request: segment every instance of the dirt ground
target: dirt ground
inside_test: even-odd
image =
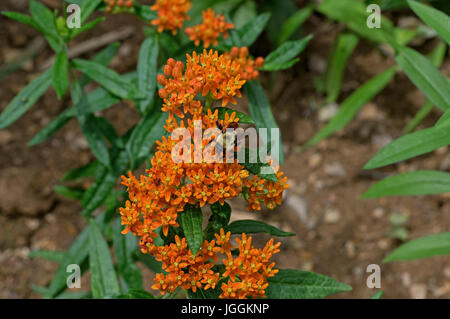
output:
[[[367,264],[380,264],[382,273],[382,288],[387,298],[450,298],[450,256],[410,262],[382,264],[382,259],[403,241],[392,237],[392,214],[406,216],[402,231],[406,231],[409,239],[450,230],[450,201],[448,196],[396,197],[361,201],[360,196],[375,182],[389,174],[418,169],[433,169],[450,170],[450,150],[444,148],[414,160],[380,170],[365,172],[361,168],[382,146],[401,135],[403,130],[425,99],[403,74],[399,73],[386,89],[371,102],[346,129],[307,151],[300,152],[298,148],[322,128],[332,107],[318,108],[324,98],[314,88],[312,80],[323,72],[326,59],[338,31],[316,13],[305,25],[304,34],[314,33],[314,39],[302,55],[302,59],[292,70],[279,74],[270,93],[274,114],[282,130],[286,159],[283,168],[291,186],[286,195],[283,205],[273,212],[247,213],[239,200],[232,202],[234,219],[251,218],[265,220],[284,230],[295,232],[298,236],[281,239],[283,249],[275,258],[279,267],[309,270],[333,277],[352,286],[353,291],[335,296],[345,298],[368,298],[376,292],[366,286]],[[25,116],[0,133],[0,298],[37,298],[30,285],[47,285],[58,265],[48,261],[27,258],[32,249],[65,250],[85,225],[81,217],[79,204],[55,194],[52,189],[66,171],[90,160],[92,156],[76,122],[72,121],[56,134],[40,145],[30,148],[26,144],[37,132],[70,104],[69,98],[58,101],[54,92],[50,89]],[[393,64],[391,59],[383,55],[369,43],[361,41],[350,60],[345,76],[340,101],[368,79]],[[134,70],[140,43],[144,36],[141,30],[142,24],[129,15],[110,16],[95,30],[75,41],[73,45],[127,25],[134,26],[136,31],[121,43],[121,47],[111,66],[120,73]],[[0,65],[17,57],[38,34],[30,28],[1,17],[0,22]],[[12,98],[33,78],[39,74],[39,68],[53,53],[46,46],[36,57],[0,83],[0,111],[4,109]],[[101,113],[112,121],[121,134],[139,120],[131,105],[123,102]],[[26,11],[27,1],[9,1],[0,2],[0,10]],[[421,127],[431,126],[440,114],[434,110]],[[428,41],[415,47],[426,53],[436,42]],[[251,50],[254,55],[266,55],[266,49],[256,46]],[[447,58],[441,69],[450,76],[450,62]],[[152,276],[146,271],[146,287],[151,286]],[[59,1],[46,0],[47,5],[58,5]],[[268,75],[262,74],[263,82],[268,83]],[[238,106],[245,111],[245,102]],[[91,57],[93,52],[82,57]]]

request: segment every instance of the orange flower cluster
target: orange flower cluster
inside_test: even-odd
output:
[[[222,33],[224,38],[228,38],[228,30],[234,28],[234,25],[231,23],[227,23],[224,15],[219,15],[215,16],[215,12],[209,8],[202,12],[203,18],[203,23],[195,26],[186,28],[185,33],[189,36],[190,40],[194,42],[197,47],[202,40],[205,48],[208,48],[211,44],[215,45],[218,43],[217,39]]]
[[[215,234],[216,239],[209,241],[204,241],[199,252],[195,256],[188,247],[185,238],[181,239],[175,235],[175,243],[161,247],[154,247],[151,252],[155,255],[157,260],[162,262],[166,274],[158,273],[154,279],[155,283],[152,288],[159,291],[163,294],[174,292],[177,287],[195,292],[199,289],[215,289],[221,281],[222,293],[219,298],[237,299],[265,297],[265,290],[268,286],[267,278],[274,276],[278,271],[275,267],[275,263],[270,261],[271,256],[278,252],[280,243],[274,244],[272,238],[263,249],[255,249],[251,243],[252,238],[243,233],[241,238],[237,238],[239,256],[233,257],[231,250],[235,248],[230,241],[230,232],[226,233],[221,229],[219,234]],[[223,262],[226,269],[222,274],[214,269],[215,263],[219,261],[219,254],[225,255]]]
[[[111,12],[116,8],[120,9],[123,8],[132,8],[134,5],[134,1],[132,0],[104,0],[107,6],[106,8],[106,12],[110,13]]]
[[[130,173],[128,177],[122,176],[123,184],[128,188],[129,198],[125,207],[121,208],[122,222],[127,225],[125,232],[131,231],[141,238],[141,244],[145,246],[148,242],[153,243],[152,238],[156,236],[154,232],[158,227],[162,226],[164,234],[167,234],[169,226],[177,227],[176,219],[179,212],[183,211],[186,204],[198,205],[203,206],[207,203],[212,204],[218,202],[223,204],[226,199],[239,196],[242,191],[243,181],[249,177],[249,173],[235,160],[233,164],[226,161],[220,162],[218,156],[222,154],[215,154],[215,145],[212,144],[210,159],[206,158],[204,162],[194,161],[195,157],[204,154],[205,147],[210,143],[214,143],[215,139],[221,132],[218,128],[216,134],[211,135],[209,140],[203,139],[201,149],[195,151],[195,144],[190,144],[192,152],[188,154],[191,162],[186,161],[175,163],[172,156],[172,150],[177,143],[169,137],[157,142],[157,152],[151,161],[152,167],[146,171],[147,175],[141,175],[139,180]],[[226,115],[224,120],[219,119],[217,109],[213,114],[210,110],[201,117],[202,129],[215,128],[217,124],[226,127],[239,121],[234,114],[230,116]],[[167,128],[169,132],[178,124],[173,117],[168,120]],[[189,118],[188,127],[194,137],[194,123]],[[180,127],[185,127],[182,120]]]
[[[151,21],[152,24],[158,26],[158,32],[161,32],[165,30],[170,30],[173,34],[177,33],[178,29],[182,28],[184,21],[185,20],[190,18],[187,14],[191,6],[191,0],[158,0],[150,9],[157,11],[158,16],[157,19]]]
[[[248,49],[244,48],[232,48],[232,53],[228,53],[219,55],[217,51],[210,50],[208,53],[205,49],[200,56],[195,51],[191,55],[187,54],[187,59],[186,66],[180,61],[169,59],[163,69],[164,75],[160,74],[157,78],[160,85],[164,86],[159,92],[160,97],[164,100],[163,111],[167,111],[183,119],[185,113],[189,113],[193,115],[200,115],[202,108],[199,100],[195,100],[198,93],[216,100],[222,100],[222,106],[226,105],[230,102],[234,104],[236,103],[235,97],[241,97],[240,89],[246,81],[253,79],[259,75],[255,68],[262,63],[262,59],[258,58],[257,62],[248,57]]]
[[[280,181],[271,182],[252,175],[233,157],[227,159],[227,152],[216,153],[216,146],[229,127],[235,128],[240,125],[235,113],[225,115],[224,119],[219,119],[218,110],[205,112],[200,100],[195,99],[199,93],[208,99],[223,100],[224,105],[230,102],[235,103],[234,97],[241,95],[239,90],[246,81],[258,75],[254,69],[264,61],[250,59],[246,48],[235,48],[229,53],[220,55],[216,52],[205,50],[200,56],[195,53],[187,56],[186,66],[180,61],[169,59],[157,80],[163,87],[158,94],[164,99],[163,110],[170,113],[164,127],[170,134],[177,128],[186,128],[191,136],[181,149],[177,149],[179,140],[174,136],[162,137],[162,141],[157,141],[157,151],[151,161],[151,168],[137,179],[130,171],[127,177],[122,176],[122,184],[126,186],[130,198],[120,210],[124,234],[130,232],[139,237],[142,252],[154,255],[162,262],[167,274],[157,274],[155,287],[163,292],[173,291],[178,286],[191,290],[215,288],[223,278],[230,278],[222,284],[222,298],[238,298],[263,296],[268,278],[276,273],[269,261],[270,256],[278,250],[271,240],[262,251],[251,247],[251,240],[244,235],[239,242],[239,257],[233,257],[228,234],[221,233],[211,242],[205,241],[200,252],[194,256],[187,248],[185,239],[176,238],[175,243],[161,247],[156,246],[154,240],[158,235],[156,229],[161,228],[164,235],[168,235],[169,227],[178,227],[177,218],[187,204],[201,207],[207,204],[222,203],[243,193],[249,204],[248,209],[261,209],[260,202],[272,209],[281,202],[282,192],[288,186],[280,171],[277,175]],[[218,261],[218,252],[226,255],[225,263],[226,271],[221,275],[211,269],[216,265],[209,260]],[[196,141],[196,129],[200,129],[208,136]],[[237,151],[237,145],[222,143],[223,150],[232,147]],[[173,154],[181,156],[182,161],[175,161]],[[185,145],[191,151],[185,152]]]

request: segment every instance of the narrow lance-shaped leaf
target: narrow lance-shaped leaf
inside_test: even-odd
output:
[[[362,36],[376,42],[384,42],[393,40],[395,34],[393,25],[391,21],[385,17],[381,17],[381,23],[380,28],[367,28],[367,19],[371,13],[367,11],[367,5],[360,1],[356,0],[341,0],[337,1],[333,0],[325,0],[316,8],[319,12],[334,20],[344,23],[353,31]]]
[[[275,276],[268,279],[269,285],[266,290],[266,294],[269,299],[302,299],[323,298],[336,293],[350,291],[351,287],[345,284],[325,276],[311,272],[287,269],[281,269]]]
[[[67,52],[64,50],[57,54],[54,63],[52,70],[52,75],[53,85],[57,94],[59,100],[66,93],[68,86],[68,65]]]
[[[327,67],[325,79],[325,85],[327,96],[327,103],[331,103],[336,101],[338,99],[341,87],[342,80],[347,63],[349,58],[356,47],[359,41],[358,37],[353,34],[345,33],[339,35],[334,48],[328,62]]]
[[[78,116],[78,120],[82,129],[84,135],[89,145],[91,150],[98,160],[104,165],[109,166],[110,160],[108,149],[104,141],[100,130],[98,126],[94,115],[92,114],[82,115],[86,113],[91,113],[90,109],[90,105],[88,100],[85,94],[80,86],[78,82],[74,82],[71,93],[72,93],[72,99],[77,109]]]
[[[384,147],[372,158],[369,161],[364,167],[364,169],[372,169],[392,164],[417,156],[430,152],[436,149],[450,144],[450,133],[449,135],[450,125],[444,126],[437,126],[412,133],[403,136],[392,142]]]
[[[180,216],[184,233],[189,247],[194,255],[199,251],[203,241],[203,233],[202,229],[203,215],[201,209],[197,207],[189,205],[186,205],[184,211],[180,213]]]
[[[24,114],[39,98],[50,86],[52,82],[51,70],[47,70],[41,75],[26,86],[10,103],[6,108],[0,115],[0,129],[5,128],[14,122]]]
[[[130,233],[124,235],[122,232],[121,218],[115,218],[113,229],[113,243],[117,264],[118,273],[119,273],[124,292],[134,288],[141,289],[143,288],[142,278],[140,270],[134,263],[132,256],[137,247],[137,241],[135,236]]]
[[[102,50],[92,58],[92,61],[96,63],[100,64],[104,66],[108,66],[111,61],[116,54],[118,50],[120,45],[119,42],[114,42]],[[80,80],[80,84],[82,88],[83,87],[87,85],[92,79],[91,79],[85,74],[83,74]]]
[[[240,220],[230,223],[225,229],[233,234],[248,233],[265,233],[269,234],[273,236],[285,237],[290,236],[295,236],[295,234],[290,232],[286,232],[279,229],[275,227],[261,221],[249,220]]]
[[[274,51],[267,56],[261,69],[267,71],[272,71],[284,69],[288,64],[289,66],[288,62],[295,58],[299,54],[303,51],[313,36],[310,35],[300,40],[294,41],[288,41],[284,43]]]
[[[362,198],[375,198],[387,196],[414,195],[424,195],[437,194],[450,193],[450,174],[448,173],[437,171],[414,171],[400,174],[385,178],[371,187],[371,188],[362,195]]]
[[[112,106],[120,101],[120,99],[114,96],[104,89],[100,87],[95,90],[87,95],[87,102],[90,107],[86,108],[82,107],[81,101],[79,105],[75,105],[67,109],[61,113],[52,121],[45,127],[33,137],[33,138],[28,144],[29,146],[33,146],[42,142],[52,135],[56,132],[67,123],[80,112],[80,115],[86,115],[108,108]]]
[[[278,44],[280,45],[289,39],[300,27],[309,17],[313,13],[314,7],[312,4],[298,11],[287,19],[282,26],[279,35],[278,40]]]
[[[422,237],[412,240],[402,245],[395,250],[383,260],[383,262],[402,261],[406,261],[419,259],[433,257],[433,256],[448,255],[450,254],[450,231],[445,233],[435,234]]]
[[[88,216],[105,201],[116,183],[119,176],[124,173],[128,163],[128,157],[126,151],[123,150],[113,157],[112,165],[111,169],[102,165],[99,166],[94,178],[95,180],[93,184],[85,193],[82,199],[83,213],[84,216]]]
[[[381,73],[364,84],[342,103],[338,112],[323,129],[307,142],[305,147],[309,147],[314,145],[335,132],[343,128],[355,117],[358,112],[365,104],[371,100],[391,81],[395,74],[395,68],[393,67]]]
[[[413,131],[432,110],[433,110],[434,106],[429,100],[427,100],[413,118],[408,124],[403,133],[409,133]],[[441,66],[447,50],[447,45],[441,41],[429,55],[428,57],[435,67],[439,68]]]
[[[408,3],[412,10],[427,24],[431,27],[450,45],[450,17],[443,12],[433,8],[433,7],[422,4],[420,2],[408,0]]]
[[[59,251],[55,251],[36,249],[38,250],[34,250],[27,256],[30,258],[41,258],[49,260],[55,262],[59,263],[63,261],[65,256],[65,252]]]
[[[442,75],[429,59],[412,49],[403,46],[399,51],[399,53],[396,57],[396,60],[399,65],[405,72],[413,83],[423,92],[432,103],[444,111],[450,108],[450,85],[446,78]]]
[[[33,19],[38,26],[44,31],[46,35],[50,35],[54,38],[59,38],[59,36],[56,30],[57,30],[53,13],[43,4],[35,0],[30,0],[30,12]]]
[[[142,114],[146,114],[150,109],[154,101],[156,87],[157,69],[157,65],[159,49],[158,38],[156,37],[152,38],[148,37],[142,44],[140,51],[138,63],[138,88],[146,97],[138,102],[139,109]]]
[[[81,11],[81,23],[84,23],[91,14],[99,5],[99,4],[103,2],[102,0],[83,0],[81,3],[80,7]]]
[[[89,225],[90,226],[89,233],[89,258],[91,281],[91,287],[93,298],[99,298],[115,296],[120,294],[120,290],[113,264],[109,251],[109,248],[104,238],[97,225],[94,221],[91,221]]]
[[[264,13],[259,15],[256,19],[250,21],[240,29],[237,32],[239,39],[240,43],[234,43],[234,45],[239,46],[244,46],[248,47],[252,45],[263,31],[270,18],[270,13]]]
[[[78,59],[74,59],[73,62],[74,67],[86,74],[100,84],[106,89],[115,95],[125,99],[139,99],[143,97],[142,95],[133,84],[132,84],[114,71],[100,64],[95,62]]]
[[[60,263],[60,265],[52,279],[48,291],[49,297],[54,297],[67,287],[67,266],[71,264],[75,264],[82,265],[85,261],[89,253],[89,230],[90,226],[87,226],[78,236],[73,242],[70,248],[65,254],[63,259]],[[96,223],[102,225],[105,221],[104,216],[106,215],[102,214],[96,218]]]
[[[167,113],[162,112],[158,109],[154,112],[150,113],[137,124],[132,133],[127,143],[126,147],[131,159],[131,166],[134,167],[144,158],[148,156],[154,143],[165,133],[164,123],[168,116]]]
[[[4,11],[0,13],[9,18],[14,20],[28,25],[31,26],[37,30],[42,33],[44,33],[44,31],[30,16],[17,12],[8,11]]]
[[[245,84],[245,91],[248,98],[250,113],[258,129],[266,129],[267,133],[266,136],[262,135],[263,142],[267,145],[278,145],[278,150],[274,149],[279,153],[270,155],[282,164],[283,164],[284,160],[283,148],[281,138],[281,133],[276,123],[272,113],[270,103],[260,83],[256,81],[251,81]],[[278,130],[279,136],[278,141],[275,140],[275,137],[271,137],[272,129]]]

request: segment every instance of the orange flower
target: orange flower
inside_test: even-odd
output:
[[[104,0],[104,3],[107,5],[105,10],[109,13],[114,11],[115,12],[120,12],[122,8],[132,8],[134,5],[134,1],[132,0]]]
[[[215,234],[217,241],[213,240],[209,242],[205,240],[200,251],[194,256],[187,246],[185,238],[175,237],[175,242],[156,249],[152,251],[158,261],[162,262],[166,274],[157,274],[154,279],[153,289],[158,290],[163,294],[174,292],[176,288],[180,286],[184,289],[195,292],[199,289],[214,289],[220,281],[224,281],[221,286],[222,292],[219,298],[256,298],[265,296],[265,290],[268,286],[267,278],[274,276],[279,270],[274,269],[275,263],[270,263],[271,256],[278,252],[279,243],[273,244],[272,238],[263,249],[256,249],[251,244],[252,238],[243,233],[242,238],[238,239],[239,247],[239,255],[232,257],[230,250],[234,248],[230,242],[230,233],[225,234],[222,228],[220,234]],[[224,260],[225,270],[222,274],[215,266],[215,263],[210,260],[218,261],[218,253],[225,254],[228,258]]]
[[[158,32],[161,32],[165,30],[170,30],[173,34],[177,33],[178,29],[182,28],[185,19],[189,19],[187,13],[191,6],[191,0],[157,0],[155,4],[150,9],[157,11],[158,16],[157,19],[151,21],[152,24],[158,26]]]
[[[256,78],[259,74],[256,68],[261,67],[264,59],[260,58],[254,60],[248,57],[248,49],[235,47],[228,53],[219,55],[217,51],[205,51],[199,56],[195,51],[191,55],[187,55],[187,61],[185,66],[181,61],[176,61],[170,58],[167,62],[163,69],[164,74],[159,74],[157,78],[158,83],[164,87],[158,92],[164,102],[162,110],[183,119],[185,114],[189,113],[195,116],[202,114],[202,108],[199,101],[195,99],[198,94],[210,97],[215,100],[222,100],[222,106],[226,105],[230,102],[234,105],[236,102],[235,97],[241,97],[240,90],[246,81]],[[171,122],[166,126],[172,130],[174,120],[171,117]]]
[[[212,44],[214,45],[218,44],[217,38],[222,34],[224,38],[228,38],[228,30],[234,28],[234,24],[225,22],[225,15],[219,15],[215,16],[215,12],[209,8],[202,12],[203,18],[203,23],[195,26],[186,28],[185,31],[189,37],[192,42],[193,40],[196,46],[200,45],[200,41],[204,41],[204,47],[207,48]]]

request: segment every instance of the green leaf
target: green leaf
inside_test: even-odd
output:
[[[148,114],[143,118],[141,120],[134,129],[127,143],[126,148],[131,159],[131,167],[135,167],[141,160],[148,157],[154,144],[165,132],[163,125],[168,117],[168,113],[162,112],[158,109]]]
[[[450,110],[449,108],[440,118],[437,122],[436,121],[435,127],[440,127],[449,126],[450,124]]]
[[[55,297],[55,299],[83,299],[88,298],[91,296],[91,292],[89,291],[80,291],[76,292],[68,292],[62,293]]]
[[[142,289],[143,285],[141,273],[138,267],[134,264],[133,255],[134,251],[138,248],[136,237],[129,232],[125,236],[122,232],[121,218],[115,218],[113,229],[113,244],[117,265],[118,272],[124,287],[124,291],[129,293],[129,289]]]
[[[290,232],[286,232],[279,229],[275,227],[265,223],[261,221],[251,220],[239,220],[231,223],[227,226],[226,230],[231,232],[232,234],[251,233],[265,233],[269,234],[273,236],[286,237],[291,236],[295,236],[295,234]]]
[[[82,102],[77,105],[71,107],[67,109],[59,115],[51,122],[39,132],[34,136],[32,140],[28,142],[28,146],[33,146],[38,144],[42,142],[52,135],[56,132],[78,114],[77,111],[81,112],[81,115],[85,115],[105,109],[109,108],[121,100],[111,94],[103,88],[98,88],[86,96],[89,108],[84,108]],[[81,80],[80,83],[81,86]]]
[[[0,130],[5,128],[14,122],[24,114],[39,98],[50,86],[52,82],[51,70],[47,70],[41,75],[26,86],[9,104],[6,108],[0,115]]]
[[[351,291],[351,287],[346,284],[337,281],[329,277],[311,272],[286,269],[285,270],[281,269],[275,276],[268,279],[269,285],[266,291],[267,298],[274,299],[301,299],[324,298],[335,293]]]
[[[339,35],[329,59],[326,72],[325,79],[325,87],[327,95],[327,103],[336,102],[339,96],[342,80],[347,64],[349,58],[359,42],[359,39],[355,34],[344,33]]]
[[[30,258],[41,258],[49,260],[54,262],[61,263],[64,259],[66,253],[61,251],[55,251],[36,249],[38,250],[34,250],[27,256]]]
[[[120,290],[113,264],[109,251],[108,245],[94,220],[90,222],[89,237],[89,260],[91,280],[91,287],[93,298],[101,298],[120,294]]]
[[[255,149],[249,149],[244,149],[245,153],[245,159],[241,159],[239,152],[238,153],[238,158],[239,162],[246,170],[255,175],[257,175],[261,178],[274,182],[278,182],[278,178],[276,174],[273,170],[271,166],[265,160],[261,160],[258,156],[259,150]]]
[[[384,293],[384,292],[385,291],[381,290],[377,292],[369,299],[381,299],[381,298]]]
[[[147,114],[147,113],[153,105],[156,87],[157,69],[157,65],[159,49],[158,38],[154,37],[145,39],[141,46],[139,57],[137,71],[138,69],[138,86],[139,90],[145,94],[145,99],[140,100],[138,105],[139,109],[142,114]]]
[[[134,256],[137,260],[141,262],[149,269],[156,273],[164,273],[164,271],[162,268],[162,264],[161,262],[156,260],[155,257],[152,256],[148,254],[144,254],[142,253],[143,252],[137,251]]]
[[[209,290],[197,289],[194,293],[191,289],[187,291],[189,299],[219,299],[219,297],[222,292],[220,288],[216,287],[215,289],[207,289]]]
[[[105,136],[108,141],[113,145],[118,148],[124,148],[124,144],[122,140],[118,135],[115,129],[111,123],[106,119],[102,117],[95,117],[95,120],[98,128],[102,135]]]
[[[155,299],[155,297],[148,292],[142,289],[129,289],[127,293],[121,295],[117,297],[120,299]]]
[[[308,5],[308,6],[298,11],[288,18],[283,24],[280,31],[278,38],[278,45],[282,44],[290,38],[301,26],[309,17],[312,13],[314,9],[314,5]]]
[[[97,161],[95,161],[82,166],[78,167],[67,172],[65,174],[61,179],[62,182],[67,181],[72,181],[81,179],[90,176],[92,176],[97,169],[99,164]]]
[[[219,234],[221,227],[225,230],[228,225],[231,215],[231,208],[225,201],[223,206],[219,203],[221,202],[217,202],[211,205],[210,205],[212,213],[209,219],[207,227],[204,232],[206,238],[204,239],[210,240],[214,238],[214,234]]]
[[[56,30],[57,30],[53,13],[43,4],[39,2],[34,0],[30,0],[30,12],[33,19],[36,24],[39,25],[40,29],[44,31],[46,35],[49,35],[58,40],[59,36]]]
[[[136,14],[141,18],[147,22],[151,20],[157,19],[157,12],[153,10],[151,10],[149,5],[142,5],[136,2],[135,1],[135,6]]]
[[[262,141],[267,145],[278,145],[278,154],[272,154],[270,155],[281,163],[282,165],[284,162],[283,146],[282,144],[281,133],[275,121],[273,114],[271,110],[270,103],[261,85],[258,81],[251,81],[245,84],[245,91],[248,98],[250,114],[255,122],[256,128],[261,129],[266,128],[268,132],[266,136],[262,135]],[[277,142],[271,136],[271,129],[279,130],[279,138]]]
[[[443,12],[426,5],[419,3],[421,2],[408,0],[408,3],[412,10],[427,24],[432,28],[450,45],[450,17]]]
[[[241,29],[237,30],[238,37],[239,37],[240,44],[234,43],[234,44],[241,47],[243,46],[250,47],[256,40],[263,31],[268,22],[270,18],[270,13],[262,13],[253,20],[244,25]]]
[[[82,129],[84,135],[87,141],[92,152],[100,162],[106,166],[110,166],[110,159],[108,149],[102,136],[102,133],[99,127],[95,116],[92,114],[82,115],[87,113],[91,113],[90,106],[89,102],[85,94],[80,86],[78,82],[74,82],[72,89],[72,99],[75,104],[78,115],[78,121]]]
[[[412,133],[403,136],[395,140],[378,151],[374,157],[370,159],[368,163],[364,167],[364,169],[372,169],[392,164],[417,156],[430,152],[436,149],[450,144],[450,135],[449,133],[450,125],[444,126],[437,126]]]
[[[57,94],[59,100],[61,99],[66,92],[68,87],[68,62],[67,55],[66,51],[60,51],[56,56],[54,64],[52,70],[52,77],[53,85]]]
[[[409,122],[407,126],[404,130],[404,133],[409,133],[413,131],[432,110],[433,110],[434,106],[431,102],[427,100],[416,114],[413,119]],[[441,66],[447,50],[447,45],[441,41],[433,50],[428,56],[428,57],[435,67],[439,68]]]
[[[434,107],[433,103],[427,100],[422,106],[411,121],[408,124],[404,131],[404,133],[409,133],[413,131],[422,121],[433,109]]]
[[[44,30],[29,16],[18,12],[4,11],[0,13],[9,18],[28,25],[31,26],[37,30],[42,33],[44,33]]]
[[[383,261],[384,263],[395,261],[406,261],[419,259],[431,257],[435,256],[446,255],[450,254],[450,231],[445,233],[435,234],[422,237],[412,240],[404,244],[399,247],[386,257]]]
[[[101,0],[83,0],[81,3],[80,7],[81,11],[81,23],[84,23],[91,14],[103,1]]]
[[[126,151],[121,151],[113,158],[112,167],[110,168],[100,165],[97,170],[94,182],[91,186],[85,193],[82,199],[83,213],[84,216],[88,216],[106,200],[121,174],[123,174],[128,164],[128,157]]]
[[[92,29],[98,24],[107,19],[104,17],[100,17],[81,26],[81,28],[71,29],[73,30],[70,36],[71,39],[75,38],[75,37],[84,32]]]
[[[79,59],[74,59],[72,62],[75,68],[88,75],[92,79],[94,79],[101,85],[110,92],[115,95],[125,99],[139,99],[143,97],[136,87],[119,75],[114,71],[106,67],[101,64],[90,61],[83,60]]]
[[[381,27],[371,29],[367,27],[367,19],[372,13],[367,11],[367,5],[358,0],[341,0],[337,1],[333,0],[325,0],[318,6],[317,10],[329,18],[346,24],[353,31],[361,36],[366,38],[372,41],[384,43],[393,41],[395,33],[395,29],[391,21],[385,17],[381,17]]]
[[[450,173],[448,173],[437,171],[414,171],[412,172],[404,173],[388,177],[375,184],[367,191],[362,196],[362,198],[375,198],[387,196],[419,195],[439,194],[450,193]]]
[[[312,38],[314,36],[310,35],[300,40],[294,41],[288,41],[284,43],[274,51],[269,54],[265,59],[263,67],[260,69],[267,71],[271,71],[280,70],[285,68],[286,64],[294,58],[300,53],[304,50],[308,43]]]
[[[376,76],[364,84],[342,103],[338,112],[325,127],[306,143],[305,147],[310,147],[331,135],[335,132],[343,128],[355,117],[358,112],[365,104],[371,100],[391,81],[395,74],[395,67],[392,67]]]
[[[405,47],[399,48],[399,53],[396,57],[396,60],[399,65],[405,72],[413,83],[423,92],[432,103],[444,111],[450,108],[450,84],[429,59],[412,49]]]
[[[203,233],[202,229],[203,215],[201,209],[197,207],[189,205],[186,205],[184,211],[180,213],[181,223],[182,221],[182,227],[189,247],[194,255],[199,251],[203,242]]]
[[[70,187],[59,185],[53,186],[53,190],[57,193],[68,198],[79,200],[83,197],[85,190],[81,188],[75,187]]]
[[[71,264],[77,264],[81,266],[87,258],[89,251],[89,230],[90,226],[87,226],[78,236],[72,243],[71,247],[69,249],[65,254],[64,258],[61,262],[59,267],[53,277],[48,290],[49,297],[54,297],[67,287],[67,283],[66,282],[68,274],[67,271],[67,266]],[[105,214],[101,214],[96,218],[96,222],[100,225],[104,224],[105,218]]]
[[[236,113],[235,117],[239,118],[239,123],[242,124],[255,124],[255,123],[252,118],[247,115],[244,113],[231,109],[224,107],[217,107],[212,110],[214,113],[217,109],[218,111],[218,118],[221,119],[225,119],[225,114],[229,114],[231,117],[232,113]]]
[[[252,0],[247,0],[238,7],[235,12],[232,20],[234,25],[236,29],[239,29],[244,26],[247,22],[252,20],[256,18],[257,14],[257,12],[256,3]]]
[[[116,54],[119,48],[120,44],[119,42],[113,42],[113,43],[109,45],[105,48],[102,50],[92,58],[92,61],[102,65],[106,67],[111,61]],[[87,85],[91,80],[86,74],[83,74],[80,80],[80,84],[82,88],[83,87]],[[88,96],[89,98],[89,93]]]

